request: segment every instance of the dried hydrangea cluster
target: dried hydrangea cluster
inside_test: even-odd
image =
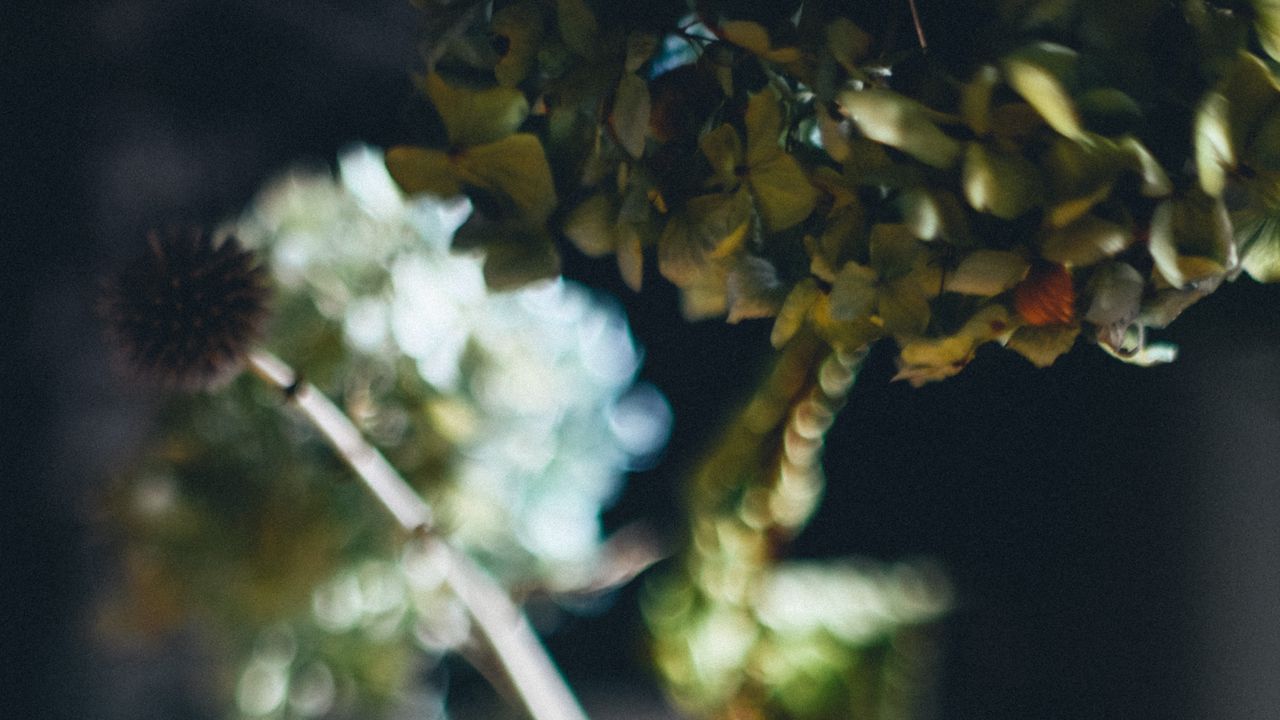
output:
[[[985,342],[999,343],[1046,367],[1083,336],[1124,360],[1147,365],[1171,358],[1171,347],[1146,342],[1146,330],[1160,327],[1242,270],[1265,282],[1280,277],[1280,88],[1272,71],[1280,9],[1275,3],[1141,2],[1121,11],[1081,2],[977,1],[960,10],[926,6],[924,28],[933,13],[970,13],[975,37],[1002,39],[986,48],[933,34],[928,53],[888,18],[909,18],[905,2],[661,3],[650,16],[580,0],[494,2],[491,17],[426,5],[438,22],[421,86],[439,120],[424,147],[393,147],[387,165],[405,191],[470,196],[483,211],[459,231],[456,244],[487,249],[486,279],[499,288],[557,272],[556,232],[590,255],[615,254],[623,278],[639,290],[649,264],[681,290],[687,317],[776,318],[774,341],[780,345],[805,327],[847,353],[886,336],[900,346],[899,378],[918,384],[955,375]]]
[[[470,212],[465,204],[452,206],[428,200],[406,203],[385,170],[381,152],[355,146],[339,156],[340,179],[297,171],[267,186],[252,209],[234,227],[245,243],[269,256],[281,292],[281,329],[271,344],[290,355],[306,346],[283,337],[287,325],[315,325],[314,316],[300,322],[292,308],[300,303],[339,330],[345,353],[395,377],[395,363],[407,363],[412,381],[394,392],[363,389],[357,417],[410,481],[425,491],[454,542],[484,558],[492,571],[513,584],[574,586],[586,581],[601,546],[600,514],[620,490],[625,471],[649,463],[665,442],[671,419],[666,401],[652,385],[636,381],[641,356],[620,309],[576,283],[555,281],[504,293],[486,292],[480,259],[447,252],[451,231]],[[459,460],[446,483],[441,468],[421,464],[422,446],[445,444]],[[428,425],[436,436],[427,441],[416,425]],[[335,377],[335,383],[355,383],[350,375]]]

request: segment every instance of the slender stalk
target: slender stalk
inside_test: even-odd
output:
[[[490,646],[528,714],[535,720],[587,720],[585,714],[533,631],[530,623],[501,586],[469,557],[439,536],[429,532],[433,521],[431,509],[376,448],[372,446],[339,408],[310,383],[301,382],[288,364],[265,350],[255,349],[247,357],[248,368],[258,377],[283,391],[293,404],[316,428],[404,529],[420,534],[426,550],[440,557],[446,570],[445,580],[467,609],[484,641]]]
[[[908,2],[912,16],[914,26],[917,36],[919,44],[922,50],[927,50],[927,43],[916,3],[916,0],[908,0]]]

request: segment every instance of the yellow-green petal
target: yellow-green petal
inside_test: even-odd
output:
[[[1241,230],[1238,236],[1241,240],[1241,264],[1245,271],[1257,281],[1267,283],[1280,282],[1280,217],[1273,214],[1265,216]]]
[[[723,124],[699,137],[699,146],[712,168],[715,178],[724,186],[733,186],[737,181],[736,168],[745,162],[742,142],[736,130],[730,124]]]
[[[1042,177],[1038,168],[1023,156],[987,148],[983,143],[971,142],[966,150],[962,178],[965,195],[971,206],[977,210],[991,214],[1003,219],[1014,219],[1042,203],[1044,194]]]
[[[799,49],[792,47],[773,48],[770,36],[763,25],[752,21],[740,20],[732,20],[721,23],[720,30],[724,37],[730,42],[772,62],[784,64],[797,61],[800,57]]]
[[[452,197],[461,194],[462,190],[449,157],[443,152],[436,150],[405,146],[391,147],[386,153],[385,160],[388,171],[405,194],[415,194],[424,193],[444,197]]]
[[[519,133],[494,142],[468,149],[457,158],[457,165],[460,179],[484,189],[497,191],[508,197],[527,219],[535,224],[544,222],[555,208],[557,202],[551,171],[541,144],[535,135]]]
[[[829,296],[831,318],[840,321],[847,321],[870,317],[875,310],[877,290],[875,286],[878,278],[877,273],[872,269],[854,262],[847,262],[836,277]]]
[[[479,90],[449,85],[438,73],[432,73],[420,81],[422,86],[442,120],[451,144],[466,147],[490,143],[511,135],[523,123],[529,112],[529,106],[523,94],[513,88],[496,87]]]
[[[876,314],[883,320],[885,331],[899,337],[917,337],[923,335],[930,318],[930,307],[927,299],[919,287],[911,278],[903,278],[887,284],[878,292]]]
[[[750,97],[745,116],[745,125],[747,141],[746,164],[752,166],[772,159],[782,152],[780,145],[783,120],[780,102],[772,91],[766,90]]]
[[[614,251],[617,245],[617,235],[616,230],[617,210],[614,202],[605,194],[599,193],[589,198],[571,211],[565,221],[564,233],[579,250],[590,257],[600,257]]]
[[[1014,286],[1025,277],[1030,266],[1029,262],[1020,254],[1008,251],[980,249],[967,254],[956,268],[945,275],[945,291],[980,296],[994,296]]]
[[[651,102],[648,87],[644,80],[632,73],[624,73],[620,79],[614,99],[610,120],[614,132],[620,145],[634,158],[638,158],[643,154],[650,122]]]
[[[766,230],[770,232],[780,231],[794,226],[806,219],[812,212],[817,203],[818,194],[805,175],[798,161],[790,155],[780,152],[773,157],[750,167],[748,181],[754,195]]]
[[[1024,326],[1018,329],[1007,342],[1006,347],[1022,355],[1038,368],[1044,368],[1053,364],[1058,357],[1070,350],[1080,332],[1079,325],[1050,325],[1048,326]]]
[[[1071,267],[1088,266],[1118,254],[1126,249],[1132,244],[1134,237],[1127,227],[1090,215],[1086,215],[1063,227],[1051,230],[1040,247],[1043,258]]]
[[[1075,53],[1068,48],[1048,43],[1040,43],[1012,54],[1003,61],[1002,66],[1007,81],[1014,90],[1033,106],[1052,128],[1067,138],[1078,139],[1084,134],[1078,111],[1069,93],[1063,84],[1062,77],[1075,60]]]
[[[567,46],[577,54],[586,57],[591,57],[596,54],[599,46],[599,28],[594,14],[584,0],[557,0],[558,23],[561,36]]]
[[[963,149],[960,142],[944,133],[934,121],[929,110],[917,101],[888,90],[872,89],[859,91],[843,91],[836,100],[863,135],[870,139],[900,150],[931,166],[944,169],[954,166]]]
[[[490,26],[491,33],[506,40],[506,51],[499,59],[494,69],[494,74],[501,86],[513,88],[525,80],[533,69],[543,39],[544,7],[535,0],[521,0],[506,6],[494,13]]]
[[[1236,247],[1232,237],[1232,225],[1222,201],[1203,194],[1191,194],[1160,203],[1151,220],[1149,251],[1159,272],[1175,288],[1184,288],[1206,281],[1219,279],[1236,264]]]
[[[776,348],[781,348],[796,334],[803,325],[820,291],[815,280],[806,277],[792,289],[785,299],[779,311],[771,332],[771,344]]]

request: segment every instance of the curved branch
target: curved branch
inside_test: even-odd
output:
[[[313,385],[300,381],[290,365],[265,350],[255,349],[246,357],[249,371],[285,393],[294,407],[308,419],[404,529],[419,534],[425,549],[441,558],[446,581],[469,612],[484,641],[492,648],[494,655],[509,678],[526,711],[535,720],[587,720],[585,714],[521,612],[502,587],[467,555],[430,530],[434,518],[430,508],[376,448],[369,444],[345,414]]]

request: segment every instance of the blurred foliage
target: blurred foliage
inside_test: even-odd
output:
[[[224,229],[267,258],[277,290],[269,344],[333,398],[435,508],[440,531],[511,587],[551,596],[593,586],[604,559],[599,516],[618,491],[625,470],[649,463],[664,443],[670,419],[665,400],[652,386],[632,384],[640,359],[620,310],[578,286],[556,281],[497,296],[485,290],[480,258],[450,255],[447,238],[470,209],[427,201],[405,204],[374,150],[356,147],[340,157],[340,182],[327,171],[296,171],[266,187],[246,215]],[[440,561],[396,531],[362,485],[304,421],[285,412],[284,398],[244,376],[223,392],[172,399],[158,418],[162,433],[148,452],[110,487],[105,518],[123,543],[127,584],[104,616],[104,630],[166,632],[194,623],[222,639],[226,669],[213,685],[245,717],[359,717],[405,705],[407,693],[442,655],[470,643],[470,617],[446,587]],[[427,688],[415,716],[443,717],[442,688]]]
[[[1176,348],[1147,339],[1192,304],[1243,272],[1262,282],[1279,278],[1280,96],[1276,72],[1280,3],[1258,0],[982,0],[964,3],[894,0],[701,0],[660,2],[647,14],[592,0],[516,0],[454,4],[420,0],[434,23],[424,46],[424,111],[415,144],[390,149],[387,168],[406,192],[470,197],[479,211],[458,233],[454,246],[487,251],[486,280],[498,288],[556,275],[557,234],[590,256],[615,255],[622,278],[637,292],[656,275],[680,289],[685,317],[776,318],[772,340],[782,351],[777,370],[706,460],[690,487],[690,541],[678,574],[653,592],[649,606],[658,663],[678,700],[700,714],[719,717],[892,717],[906,711],[886,690],[907,660],[898,639],[945,607],[945,592],[935,586],[910,610],[888,610],[898,574],[779,564],[780,542],[803,525],[821,492],[816,452],[844,389],[822,386],[822,373],[851,375],[868,344],[890,337],[898,346],[898,378],[917,386],[959,374],[985,343],[998,343],[1044,368],[1085,338],[1122,360],[1146,366],[1174,359]],[[779,596],[828,593],[871,597],[864,633],[841,634],[816,611],[807,630],[770,613]]]
[[[789,344],[771,373],[694,474],[690,488],[691,541],[675,573],[651,583],[644,612],[654,635],[655,659],[678,703],[699,716],[719,718],[902,718],[918,716],[932,678],[933,648],[928,625],[948,608],[950,591],[936,569],[921,563],[883,567],[853,560],[797,561],[783,559],[785,542],[806,523],[822,495],[821,440],[853,383],[863,357],[832,354],[810,334]]]

